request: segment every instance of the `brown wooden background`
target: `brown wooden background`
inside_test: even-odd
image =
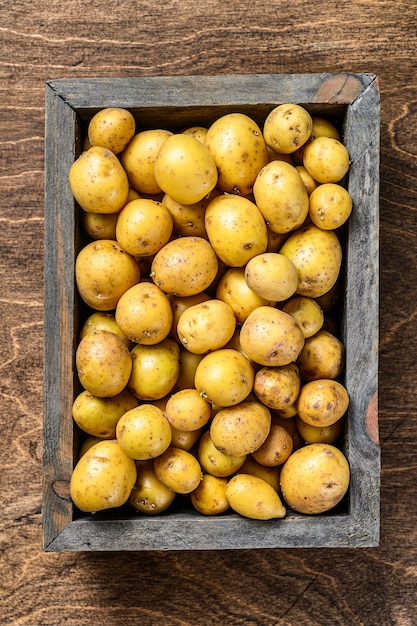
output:
[[[196,625],[336,626],[411,625],[416,623],[417,585],[417,424],[415,363],[417,302],[416,296],[417,122],[416,1],[412,0],[297,0],[233,1],[215,0],[117,1],[46,0],[0,2],[0,300],[1,322],[0,365],[0,546],[0,623],[10,625]],[[379,75],[382,106],[381,145],[381,219],[380,435],[382,459],[381,543],[380,548],[352,550],[287,550],[163,553],[44,554],[41,547],[42,355],[43,336],[43,190],[44,80],[61,77],[183,74],[329,72],[335,71],[371,72]]]

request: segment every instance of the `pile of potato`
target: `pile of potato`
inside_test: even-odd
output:
[[[352,200],[343,183],[349,168],[349,155],[334,124],[293,103],[275,106],[260,128],[254,120],[242,113],[225,114],[207,127],[195,126],[176,132],[158,128],[138,131],[134,117],[127,109],[104,108],[91,119],[83,151],[68,173],[72,192],[80,207],[88,241],[75,260],[76,287],[89,312],[81,330],[76,353],[77,374],[83,390],[73,403],[73,420],[86,435],[70,484],[71,499],[81,511],[94,512],[127,504],[138,513],[154,515],[167,510],[179,494],[187,496],[195,510],[207,516],[231,510],[253,519],[283,518],[287,506],[300,513],[317,514],[335,507],[347,492],[350,475],[348,462],[338,446],[349,401],[348,394],[340,379],[345,363],[345,348],[337,336],[337,318],[331,316],[339,297],[342,256],[340,233],[352,210]]]

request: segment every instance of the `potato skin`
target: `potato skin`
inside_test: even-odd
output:
[[[190,351],[196,354],[202,354],[223,348],[232,337],[236,327],[236,319],[232,309],[229,305],[221,300],[215,299],[210,300],[196,304],[186,309],[178,320],[177,331],[179,339],[184,346]]]
[[[166,139],[172,135],[172,132],[164,129],[152,129],[143,131],[134,135],[120,156],[120,160],[127,174],[130,186],[141,193],[150,194],[158,194],[162,191],[155,178],[154,169],[155,160],[160,149]]]
[[[303,421],[314,426],[322,427],[331,425],[339,420],[346,413],[349,403],[349,397],[346,389],[340,382],[330,379],[320,379],[305,383],[302,387],[296,403],[298,414]]]
[[[313,124],[312,118],[308,111],[299,105],[291,103],[284,103],[275,107],[268,115],[264,123],[263,132],[267,145],[273,150],[279,153],[286,154],[293,153],[307,142],[311,135]]]
[[[238,474],[231,478],[227,485],[226,492],[227,499],[232,509],[241,515],[252,519],[265,520],[284,517],[286,513],[285,509],[278,494],[270,484],[258,476],[243,473]]]
[[[116,431],[116,437],[120,446],[129,457],[138,460],[146,460],[155,458],[164,452],[170,446],[172,437],[171,429],[169,423],[161,409],[151,404],[141,404],[128,411],[122,416],[117,424]]]
[[[251,401],[245,401],[237,405],[220,409],[214,416],[210,428],[210,435],[214,445],[224,454],[232,456],[243,456],[252,452],[260,447],[267,437],[271,426],[271,415],[269,409],[257,402]]]
[[[121,153],[134,135],[136,126],[135,120],[131,112],[125,109],[116,107],[108,107],[97,112],[90,121],[88,128],[88,140],[92,146],[100,146],[109,149],[115,154]]]

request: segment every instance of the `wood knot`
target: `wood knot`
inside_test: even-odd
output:
[[[52,489],[57,496],[62,499],[67,501],[71,501],[70,492],[70,482],[67,480],[57,480],[52,483]]]

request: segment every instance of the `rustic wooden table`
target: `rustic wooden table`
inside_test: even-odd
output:
[[[155,5],[148,1],[81,3],[72,0],[62,3],[39,1],[0,4],[0,218],[2,229],[0,260],[2,340],[0,345],[1,499],[0,622],[9,625],[179,625],[252,624],[269,626],[352,625],[376,626],[382,623],[403,626],[414,625],[417,600],[416,455],[415,319],[416,315],[415,212],[417,208],[417,82],[415,1],[318,0],[314,2],[271,0],[265,2],[173,1]],[[43,337],[43,252],[44,83],[47,79],[63,77],[189,74],[347,72],[374,72],[379,78],[381,95],[380,350],[379,423],[382,459],[381,516],[381,542],[379,548],[146,553],[43,553],[41,545],[41,496]]]

